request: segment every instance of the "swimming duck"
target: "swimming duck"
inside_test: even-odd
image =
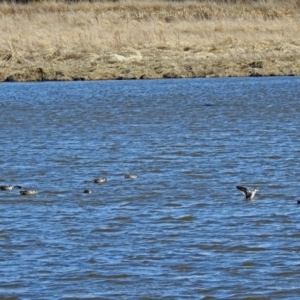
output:
[[[2,190],[11,190],[15,187],[12,185],[6,185],[8,186],[1,185],[0,188]]]
[[[258,190],[258,188],[256,187],[252,190],[250,190],[246,188],[241,186],[237,186],[236,188],[242,192],[245,196],[246,201],[247,200],[251,200],[253,199],[255,195]]]
[[[0,188],[0,190],[7,190],[5,191],[15,189],[17,188],[19,189],[23,188],[20,186],[6,185],[8,186],[1,185]]]
[[[37,191],[35,190],[21,190],[20,193],[22,195],[33,195],[37,194]]]
[[[107,182],[107,178],[97,178],[92,181],[95,183],[103,183]]]
[[[136,179],[138,176],[135,174],[125,174],[124,177],[127,178]]]
[[[83,193],[90,194],[92,193],[92,191],[88,189],[85,189]]]

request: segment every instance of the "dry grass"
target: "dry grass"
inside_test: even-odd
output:
[[[300,74],[300,0],[291,1],[279,0],[230,0],[226,1],[216,0],[175,2],[152,0],[122,0],[118,2],[81,2],[70,4],[63,2],[47,1],[28,4],[0,3],[0,80],[61,80],[84,79],[136,78],[219,76],[277,75]]]

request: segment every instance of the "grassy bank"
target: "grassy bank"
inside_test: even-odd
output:
[[[35,2],[28,4],[0,3],[0,81],[80,80],[90,80],[128,78],[208,77],[278,75],[300,75],[300,0],[291,1],[279,0],[231,0],[225,1],[217,0],[183,1],[179,2],[156,0],[121,0],[117,2],[82,2],[72,3],[49,1]]]

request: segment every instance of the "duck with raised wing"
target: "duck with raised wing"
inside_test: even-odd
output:
[[[35,190],[21,190],[20,193],[22,195],[36,195],[37,193],[37,191]]]
[[[256,187],[252,190],[250,190],[244,187],[240,186],[236,186],[236,188],[242,192],[245,196],[246,201],[247,200],[251,200],[253,199],[255,195],[258,190],[258,188]]]

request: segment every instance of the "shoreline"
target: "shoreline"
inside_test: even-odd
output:
[[[267,76],[300,76],[300,7],[294,7],[282,0],[259,1],[252,4],[226,4],[219,0],[204,1],[166,2],[162,0],[155,1],[139,0],[122,0],[118,2],[80,2],[69,4],[62,2],[41,2],[30,4],[0,4],[1,17],[0,22],[4,42],[0,46],[0,82],[99,80],[185,78],[236,77]]]
[[[0,81],[5,82],[64,81],[89,80],[117,80],[128,79],[133,80],[152,79],[175,78],[207,78],[230,77],[249,77],[272,76],[300,76],[300,59],[296,60],[277,60],[263,59],[255,60],[255,53],[253,53],[253,57],[249,56],[245,59],[235,61],[232,57],[232,60],[224,59],[220,56],[216,55],[210,58],[203,59],[199,58],[193,53],[187,57],[187,53],[182,53],[178,53],[168,54],[167,57],[159,57],[154,60],[146,57],[145,63],[132,57],[109,54],[111,58],[108,63],[99,62],[79,61],[56,63],[55,66],[44,64],[42,68],[40,64],[34,65],[24,65],[18,68],[7,68],[5,73],[0,71]],[[201,53],[201,56],[206,54]]]

